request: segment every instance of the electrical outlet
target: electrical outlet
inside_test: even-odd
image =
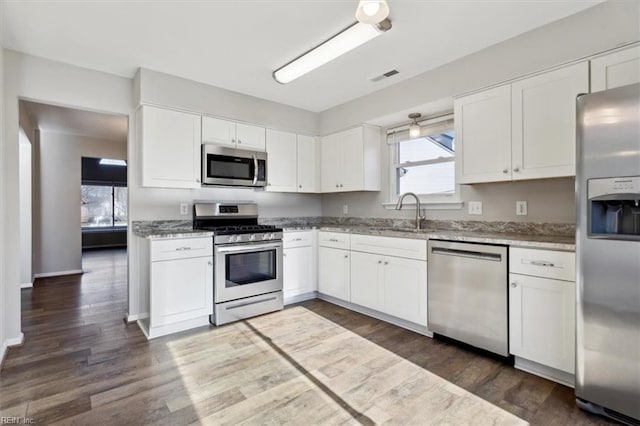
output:
[[[344,204],[343,207],[343,214],[346,215],[348,214],[348,204]]]
[[[469,201],[468,204],[468,214],[473,215],[481,215],[483,214],[483,210],[482,203],[481,201]]]
[[[189,213],[189,207],[188,203],[181,203],[180,206],[180,214],[183,215],[188,215]]]
[[[527,201],[516,201],[516,215],[527,215]]]

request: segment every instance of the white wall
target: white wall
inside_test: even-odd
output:
[[[19,159],[20,213],[20,281],[21,287],[30,287],[32,284],[32,199],[32,144],[22,127],[19,129]]]
[[[127,159],[127,141],[108,140],[60,133],[40,131],[35,148],[36,154],[36,179],[34,179],[34,191],[35,195],[34,210],[39,212],[34,223],[34,275],[61,274],[82,271],[81,198],[81,158],[85,157]]]
[[[18,140],[19,116],[19,99],[29,100],[56,105],[116,114],[133,115],[133,97],[132,80],[31,56],[4,49],[4,123],[2,137],[3,157],[1,161],[3,172],[1,218],[4,233],[2,237],[2,260],[5,266],[1,276],[5,292],[1,308],[5,318],[3,340],[11,342],[21,340],[20,311],[20,270],[19,253],[15,248],[19,246],[19,226],[20,208],[5,209],[4,206],[19,206],[19,144]]]

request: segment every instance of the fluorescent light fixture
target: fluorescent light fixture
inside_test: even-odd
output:
[[[274,79],[279,83],[286,84],[346,53],[387,31],[391,28],[391,23],[387,18],[385,20],[376,25],[364,24],[359,22],[354,24],[312,49],[275,71],[273,74]]]
[[[356,18],[359,22],[367,24],[378,24],[389,16],[389,6],[385,0],[360,0],[356,12]]]
[[[127,166],[127,164],[125,160],[115,159],[102,158],[99,162],[100,165],[119,166]]]

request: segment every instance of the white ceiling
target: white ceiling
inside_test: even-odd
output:
[[[357,0],[239,0],[139,1],[1,0],[2,40],[6,48],[132,78],[139,66],[266,99],[318,112],[367,94],[517,35],[593,6],[603,0],[389,0],[393,29],[374,40],[287,85],[281,85],[272,80],[272,71],[353,23]],[[401,73],[377,84],[368,79],[395,68]]]
[[[128,118],[124,116],[113,115],[44,104],[26,101],[21,101],[22,105],[21,112],[24,111],[28,114],[31,122],[38,129],[45,131],[78,135],[121,142],[127,142],[128,122]]]

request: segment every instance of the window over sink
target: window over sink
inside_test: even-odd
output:
[[[453,115],[447,115],[442,117],[421,122],[420,137],[410,138],[408,130],[403,128],[389,130],[387,134],[387,142],[389,146],[390,172],[390,203],[395,202],[402,193],[412,192],[418,195],[424,203],[440,203],[457,202],[457,190],[455,164],[455,136],[453,124]]]

